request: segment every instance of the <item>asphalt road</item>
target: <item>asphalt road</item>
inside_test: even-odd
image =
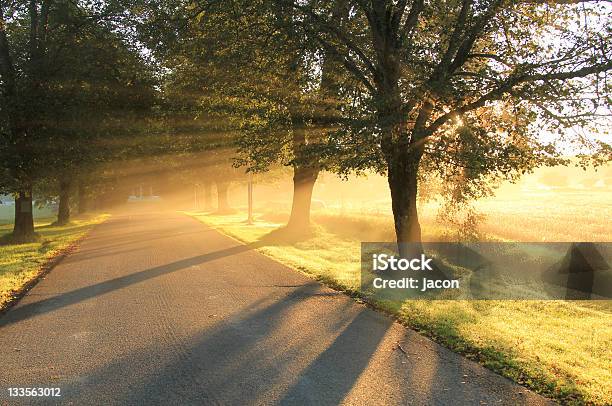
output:
[[[401,326],[385,316],[360,305],[344,295],[327,288],[184,215],[165,212],[119,213],[92,231],[77,251],[65,259],[0,320],[0,404],[53,403],[81,405],[176,405],[345,404],[366,405],[398,404],[421,405],[547,405],[547,400]],[[8,398],[8,387],[60,387],[61,398]]]

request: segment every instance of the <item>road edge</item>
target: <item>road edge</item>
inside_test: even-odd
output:
[[[94,229],[107,221],[110,216],[99,223],[95,224],[81,236],[76,239],[63,248],[59,250],[43,264],[39,268],[38,273],[23,286],[17,290],[11,291],[11,298],[0,307],[0,318],[12,308],[18,304],[27,294],[31,290],[48,274],[68,256],[77,250],[82,242]]]

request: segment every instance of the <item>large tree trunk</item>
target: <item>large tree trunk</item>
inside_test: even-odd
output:
[[[405,153],[388,163],[388,181],[391,193],[395,230],[400,255],[407,257],[421,252],[421,228],[418,218],[417,203],[418,177],[417,177],[420,159],[420,153]]]
[[[78,188],[78,213],[81,214],[85,213],[89,210],[88,204],[88,200],[87,189],[83,181],[79,181]]]
[[[12,237],[15,242],[21,243],[34,241],[36,237],[34,230],[33,212],[32,203],[32,191],[31,187],[27,187],[17,193],[15,200],[15,219]]]
[[[392,199],[392,204],[399,257],[409,259],[418,257],[424,253],[421,236],[421,229],[418,217],[417,205],[418,175],[419,164],[423,152],[423,148],[415,147],[416,151],[400,154],[400,158],[388,164],[388,178]],[[430,263],[432,270],[428,271],[427,278],[434,280],[447,280],[448,276],[438,267],[437,262]],[[398,277],[406,274],[398,274]]]
[[[297,231],[302,231],[308,229],[310,225],[310,212],[313,189],[317,179],[319,172],[316,168],[310,167],[295,166],[294,171],[293,182],[294,188],[291,214],[288,222],[287,227]]]
[[[309,164],[294,164],[292,209],[287,227],[298,232],[310,229],[310,215],[313,189],[319,174],[319,167],[315,157],[310,157]],[[340,89],[337,73],[341,69],[339,61],[328,52],[324,52],[321,69],[320,97],[322,110],[313,120],[316,127],[322,128],[333,127],[338,121],[339,107],[338,96]],[[303,118],[298,115],[292,119],[294,124],[293,133],[293,150],[296,158],[301,157],[303,147],[307,145],[306,126]],[[339,25],[342,18],[348,15],[345,0],[335,1],[331,19],[335,25]]]
[[[382,134],[381,147],[387,163],[388,179],[391,194],[396,238],[400,256],[407,258],[422,252],[421,239],[421,229],[418,217],[417,207],[418,173],[421,158],[424,151],[424,143],[416,141],[417,137],[416,126],[421,124],[426,119],[420,116],[412,128],[408,129],[402,109],[402,100],[399,85],[400,67],[392,51],[387,51],[388,57],[382,61],[384,74],[378,85],[380,90],[378,111],[379,123],[383,129]]]
[[[228,199],[228,194],[229,182],[218,181],[216,182],[217,196],[217,211],[220,213],[227,213],[231,211]]]
[[[70,219],[70,203],[71,183],[70,179],[62,178],[59,183],[60,189],[59,197],[59,201],[58,216],[56,224],[59,225],[65,225],[69,223]]]

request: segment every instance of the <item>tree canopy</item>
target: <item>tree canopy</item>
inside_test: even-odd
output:
[[[497,180],[513,179],[541,165],[568,164],[568,150],[581,157],[583,164],[608,162],[612,156],[610,144],[575,129],[596,133],[610,124],[611,6],[605,1],[413,0],[334,0],[330,1],[260,0],[196,0],[188,3],[156,0],[117,0],[100,3],[31,0],[0,3],[0,69],[2,89],[2,187],[27,203],[34,186],[50,176],[59,179],[106,160],[152,156],[189,156],[194,159],[204,150],[209,162],[226,162],[232,154],[234,165],[259,173],[279,163],[291,167],[294,175],[294,201],[290,226],[307,228],[312,190],[320,171],[329,170],[342,176],[371,170],[388,175],[398,242],[420,242],[421,235],[416,203],[419,192],[437,182],[448,199],[459,204],[488,193]],[[223,173],[212,169],[202,176],[213,178]]]

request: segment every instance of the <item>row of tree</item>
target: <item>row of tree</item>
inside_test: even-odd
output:
[[[511,180],[542,165],[567,163],[566,152],[589,152],[582,157],[593,163],[610,162],[610,145],[568,130],[578,127],[600,131],[609,124],[610,82],[607,77],[612,66],[610,5],[603,1],[413,0],[287,0],[225,1],[197,0],[184,7],[158,7],[146,17],[143,39],[170,74],[165,78],[198,113],[215,114],[232,123],[239,154],[238,162],[252,171],[264,171],[276,162],[294,167],[294,200],[289,226],[307,227],[311,192],[321,169],[342,175],[372,170],[388,175],[398,242],[420,242],[421,232],[417,211],[418,185],[428,185],[432,179],[441,180],[443,193],[458,204],[490,192],[496,181]]]
[[[289,227],[299,230],[308,227],[312,191],[321,170],[346,176],[371,170],[388,175],[398,242],[419,242],[422,236],[416,207],[420,188],[439,182],[446,197],[458,204],[489,192],[496,181],[515,178],[539,166],[566,163],[565,151],[581,151],[591,163],[609,162],[611,146],[567,129],[608,126],[611,87],[607,77],[612,65],[610,6],[605,1],[415,0],[197,0],[187,3],[169,0],[116,0],[97,3],[50,0],[0,0],[0,70],[2,90],[1,187],[17,195],[15,237],[26,240],[33,234],[31,204],[33,186],[53,184],[54,193],[64,196],[78,178],[90,180],[96,165],[119,159],[170,154],[196,154],[207,150],[205,168],[203,184],[215,179],[221,193],[226,179],[242,171],[227,171],[228,149],[236,166],[260,173],[279,163],[293,169],[294,195]],[[174,162],[171,168],[199,173]]]
[[[0,115],[0,191],[15,194],[15,222],[13,237],[15,241],[28,241],[34,238],[32,203],[34,193],[40,196],[59,196],[58,223],[65,224],[70,218],[70,197],[77,184],[83,211],[91,177],[91,168],[121,151],[109,139],[121,139],[139,130],[144,116],[154,104],[154,73],[142,54],[126,37],[130,34],[119,29],[126,10],[125,5],[114,2],[99,3],[46,0],[4,1],[0,1],[0,78],[1,92]]]

